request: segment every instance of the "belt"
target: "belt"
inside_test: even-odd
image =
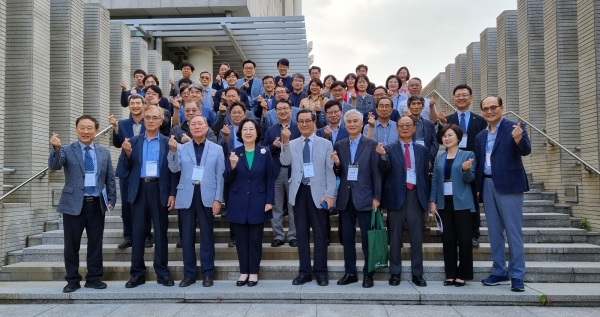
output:
[[[158,178],[142,178],[143,181],[147,183],[154,182],[158,181],[160,179]]]
[[[84,196],[84,202],[91,202],[99,200],[99,197],[97,196]]]
[[[490,178],[491,180],[492,176],[493,175],[485,175],[484,173],[484,178]]]

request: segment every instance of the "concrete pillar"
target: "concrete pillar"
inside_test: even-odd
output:
[[[568,0],[544,0],[543,5],[544,31],[545,83],[546,107],[546,130],[549,135],[575,153],[580,154],[577,150],[580,146],[580,127],[582,118],[580,114],[579,103],[578,43],[577,22],[577,2]],[[563,199],[564,185],[578,185],[581,181],[581,167],[576,165],[576,160],[555,146],[548,149],[548,170],[555,178],[544,183],[547,189],[557,191],[559,199]],[[586,132],[588,127],[583,127]]]
[[[162,60],[162,38],[158,37],[156,38],[155,39],[155,50],[159,53],[159,57],[160,55]]]
[[[159,84],[161,84],[161,88],[163,83],[161,79],[162,79],[162,56],[155,50],[149,50],[148,53],[148,71],[147,69],[148,74],[152,74],[156,75],[159,81]]]
[[[466,84],[470,86],[473,90],[473,101],[470,109],[476,110],[481,100],[481,74],[480,65],[481,61],[480,42],[471,42],[467,47],[467,67]]]
[[[456,85],[455,82],[455,64],[448,64],[445,69],[445,92],[441,93],[444,94],[445,98],[451,103],[453,102],[453,96],[452,92]]]
[[[16,168],[15,174],[4,174],[4,184],[18,185],[36,173],[47,167],[49,130],[50,56],[50,0],[7,0],[6,5],[6,71],[4,80],[5,88],[5,103],[13,106],[5,108],[4,143],[4,167]],[[33,181],[27,186],[16,192],[3,202],[12,202],[29,203],[38,208],[48,208],[49,201],[48,188],[48,178],[44,177]],[[27,234],[29,223],[20,223],[18,221],[14,224],[23,232],[17,234]],[[66,145],[70,140],[66,136],[63,141]],[[20,215],[27,218],[32,215]],[[3,216],[3,222],[8,221]]]
[[[194,65],[195,69],[194,73],[191,75],[191,79],[195,82],[199,82],[200,72],[206,70],[212,73],[213,65],[213,50],[209,47],[191,47],[188,51],[188,56],[187,60]],[[244,75],[240,73],[240,77]],[[239,71],[242,72],[241,68]]]
[[[5,61],[6,39],[6,1],[0,1],[0,78],[3,82],[5,79]],[[4,167],[4,147],[5,105],[4,101],[5,97],[5,89],[4,84],[0,84],[0,168]],[[4,174],[2,169],[0,169],[0,186],[4,186],[3,185]],[[3,190],[0,190],[0,193],[3,193]]]
[[[302,0],[293,0],[294,4],[293,5],[293,10],[294,16],[301,16],[302,14]]]
[[[168,92],[170,89],[169,79],[174,77],[174,66],[172,62],[168,61],[161,61],[162,69],[161,88],[164,92]]]
[[[123,80],[127,83],[131,82],[131,53],[130,30],[123,22],[117,21],[111,21],[110,24],[110,113],[115,115],[116,118],[125,118],[129,113],[128,109],[121,106],[120,101],[121,92],[120,81]]]
[[[518,95],[518,51],[517,45],[518,41],[517,36],[517,10],[508,10],[501,13],[497,19],[498,79],[498,94],[505,102],[505,108],[509,110],[515,111],[519,110],[518,104],[519,100]]]
[[[483,98],[489,95],[498,95],[498,82],[497,37],[497,32],[496,28],[486,28],[480,35],[481,63],[480,69],[481,71],[481,97]]]
[[[130,39],[131,47],[131,63],[130,71],[131,77],[131,83],[128,88],[134,87],[136,86],[134,78],[133,73],[136,69],[141,69],[148,72],[148,46],[147,42],[143,39],[138,37],[134,37]]]
[[[466,54],[464,53],[460,53],[462,54],[458,54],[455,58],[455,84],[457,85],[466,83],[466,76],[467,70],[466,72],[467,67],[466,58]]]

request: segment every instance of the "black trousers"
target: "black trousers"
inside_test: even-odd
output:
[[[480,223],[481,219],[480,215],[480,208],[477,196],[476,182],[472,181],[470,184],[472,191],[475,209],[475,213],[471,213],[472,221],[472,238],[477,239],[475,240],[479,239],[480,235]]]
[[[132,241],[132,255],[130,272],[132,277],[144,276],[146,272],[144,260],[145,248],[145,225],[147,217],[151,217],[154,229],[155,240],[154,255],[154,269],[157,275],[161,277],[169,276],[168,263],[168,243],[167,239],[168,221],[168,214],[167,207],[163,207],[160,198],[159,183],[158,181],[147,183],[140,179],[138,195],[131,205],[132,209],[133,234]]]
[[[64,257],[66,272],[65,280],[69,283],[78,283],[82,280],[82,276],[78,273],[79,265],[79,253],[83,231],[86,230],[88,242],[87,243],[87,269],[86,280],[89,281],[99,280],[103,275],[102,241],[105,222],[105,217],[102,212],[100,204],[102,201],[98,200],[83,203],[82,210],[78,216],[63,214],[64,248]]]
[[[390,241],[389,264],[389,270],[390,274],[402,274],[402,259],[401,255],[403,244],[403,236],[404,228],[408,228],[408,234],[410,245],[411,273],[415,276],[423,276],[423,265],[422,242],[423,238],[422,225],[423,208],[419,201],[416,187],[411,190],[406,189],[406,194],[404,203],[400,209],[394,210],[388,209],[389,231]]]
[[[240,268],[240,274],[258,274],[262,255],[262,242],[264,230],[264,223],[254,224],[244,223],[246,224],[241,224],[233,223],[234,228],[237,238],[236,243],[236,247]]]
[[[442,240],[443,244],[443,250],[446,279],[456,279],[469,280],[473,279],[473,254],[471,241],[472,237],[472,216],[470,210],[454,210],[454,206],[452,196],[445,196],[445,208],[439,211],[443,226]],[[458,248],[458,260],[457,257],[457,246]]]
[[[122,213],[121,217],[123,222],[123,234],[124,240],[131,241],[133,233],[133,229],[131,214],[131,203],[129,203],[128,199],[129,177],[123,179],[119,179],[119,183],[121,198],[121,203]],[[147,216],[146,221],[146,240],[152,240],[151,225],[151,218]]]
[[[298,245],[299,263],[299,273],[305,275],[309,275],[313,273],[317,276],[326,276],[328,271],[327,268],[327,238],[326,225],[328,217],[328,211],[321,208],[316,208],[313,199],[310,186],[301,184],[296,195],[296,200],[294,208],[294,219],[296,227],[296,237]],[[311,269],[310,239],[310,230],[311,226],[313,230],[314,256],[314,264]]]
[[[362,243],[362,249],[364,256],[363,274],[366,275],[373,276],[374,272],[368,273],[368,231],[370,227],[372,211],[360,211],[355,208],[352,198],[352,193],[350,193],[346,209],[339,212],[342,227],[343,229],[342,236],[344,255],[344,265],[346,274],[356,274],[356,263],[357,261],[355,237],[356,239],[356,221],[358,220],[361,233]]]
[[[226,204],[226,209],[228,205],[228,203],[227,205],[229,195],[230,187],[230,183],[225,183],[224,186],[223,197]],[[230,236],[230,240],[236,241],[235,227],[233,223],[229,222]],[[222,218],[225,218],[223,215]]]
[[[201,240],[200,241],[200,258],[202,274],[205,277],[214,275],[214,269],[215,249],[213,231],[213,224],[214,218],[211,207],[205,207],[202,202],[200,185],[195,185],[191,208],[179,210],[179,217],[182,221],[182,241],[184,269],[184,277],[195,279],[197,270],[197,263],[195,249],[196,223],[200,229]]]

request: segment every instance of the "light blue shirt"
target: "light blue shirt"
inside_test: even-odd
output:
[[[96,197],[100,196],[99,188],[98,183],[98,170],[97,157],[96,155],[94,143],[93,142],[89,145],[90,149],[89,152],[92,158],[94,167],[95,179],[95,187],[94,192],[92,195],[88,195],[84,194],[86,196],[96,196]],[[85,159],[85,149],[86,145],[80,142],[79,143],[80,147],[82,151],[82,157],[84,161]]]
[[[399,110],[398,109],[399,105],[402,101],[406,101],[408,98],[406,95],[402,94],[399,93],[398,96],[394,97],[391,97],[393,104],[393,109]],[[401,113],[400,113],[401,115],[403,114]]]
[[[386,145],[390,143],[394,142],[399,139],[397,131],[397,125],[395,121],[389,120],[386,126],[383,126],[379,120],[376,120],[374,130],[375,128],[374,135],[374,140],[383,144],[381,145]],[[363,128],[363,134],[366,136],[370,128],[368,124]]]
[[[204,97],[202,101],[202,106],[204,106],[212,110],[214,105],[212,94],[217,91],[216,90],[210,87],[209,88],[205,88]]]
[[[465,114],[464,119],[465,117],[465,125],[467,130],[468,130],[469,125],[470,121],[470,116],[471,112],[470,110],[464,111],[466,112],[462,112],[459,110],[457,110],[458,119],[459,127],[460,125],[461,116],[463,113]],[[467,131],[466,131],[462,131],[466,134]]]
[[[243,144],[242,142],[238,141],[237,134],[237,132],[239,128],[239,126],[237,126],[233,125],[233,135],[231,135],[229,136],[234,138],[234,147],[236,148],[242,146]]]
[[[155,161],[157,165],[157,175],[151,177],[158,177],[160,172],[158,169],[160,153],[160,147],[159,134],[152,138],[153,139],[148,139],[147,134],[144,135],[143,150],[143,155],[142,160],[141,173],[140,178],[147,178],[146,171],[146,162],[150,162]]]
[[[413,142],[407,143],[405,143],[401,141],[399,141],[402,147],[402,152],[404,156],[405,146],[405,144],[409,144],[409,148],[411,164],[410,163],[411,169],[411,170],[415,170],[415,163],[414,148],[414,144]]]
[[[495,131],[493,132],[490,131],[489,126],[486,129],[486,155],[487,157],[487,153],[491,153],[493,149],[497,135],[497,134],[499,127],[503,120],[501,120],[495,127]],[[485,160],[484,165],[484,174],[487,175],[492,175],[492,173],[491,166],[487,166],[487,160]]]
[[[329,127],[331,128],[331,140],[333,144],[335,144],[337,140],[337,137],[341,127],[341,124],[337,126],[339,127],[335,129],[333,127]]]
[[[307,138],[311,141],[308,142],[310,154],[311,160],[312,163],[313,159],[313,146],[315,138],[315,134],[313,133],[312,135]],[[306,143],[305,142],[306,138],[304,136],[300,136],[301,141],[302,140],[303,148],[303,150]]]
[[[425,104],[423,109],[421,113],[421,117],[425,118],[427,120],[431,121],[430,118],[430,99],[428,98],[424,98]],[[408,97],[406,100],[400,101],[399,105],[397,110],[398,110],[401,116],[402,116],[404,112],[408,109],[407,105]],[[437,108],[434,107],[434,108],[437,113]]]
[[[355,157],[361,137],[362,136],[358,136],[354,141],[349,138],[350,148],[350,152],[351,156],[350,159],[350,163],[352,166],[355,162]]]

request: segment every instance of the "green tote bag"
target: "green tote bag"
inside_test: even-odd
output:
[[[386,228],[384,226],[381,210],[379,208],[376,210],[372,210],[371,226],[371,230],[368,231],[368,271],[373,272],[379,269],[388,267],[388,237]]]

